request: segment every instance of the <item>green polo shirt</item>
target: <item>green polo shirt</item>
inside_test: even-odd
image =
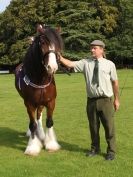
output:
[[[93,71],[95,64],[95,63],[94,59],[84,59],[77,61],[74,62],[74,68],[75,72],[82,72],[84,75],[86,82],[86,84],[87,96],[91,98],[105,96],[105,97],[109,97],[113,96],[112,81],[114,81],[118,79],[115,64],[113,62],[104,58],[100,58],[98,59],[99,65],[99,86],[95,85],[92,84]]]

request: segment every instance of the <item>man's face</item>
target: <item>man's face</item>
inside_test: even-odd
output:
[[[97,58],[103,57],[103,52],[104,52],[102,47],[100,46],[91,46],[90,50],[92,55],[92,57]]]

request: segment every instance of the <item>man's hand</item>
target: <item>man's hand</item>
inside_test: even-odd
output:
[[[61,53],[59,56],[60,62],[64,65],[69,68],[73,68],[74,66],[74,62],[65,58],[61,56]]]
[[[119,87],[118,80],[116,80],[112,82],[113,89],[114,95],[114,108],[116,112],[118,110],[120,105],[119,98]]]
[[[116,112],[119,108],[120,104],[120,103],[118,99],[115,99],[114,102],[114,108]]]

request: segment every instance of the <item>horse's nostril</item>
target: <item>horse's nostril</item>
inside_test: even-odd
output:
[[[48,65],[48,69],[51,69],[51,67],[52,66]]]
[[[47,71],[50,73],[52,73],[52,69],[50,65],[47,66]]]
[[[51,66],[49,65],[48,64],[47,68],[50,73],[52,70]]]

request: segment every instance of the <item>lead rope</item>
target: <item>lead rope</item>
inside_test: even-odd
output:
[[[56,55],[58,67],[59,69],[68,75],[71,76],[71,74],[69,70],[67,70],[67,68],[62,66],[60,60],[60,54],[57,53]]]
[[[61,70],[68,75],[71,76],[70,72],[64,67],[60,65],[62,64],[59,62],[58,61],[58,66],[60,70]]]

